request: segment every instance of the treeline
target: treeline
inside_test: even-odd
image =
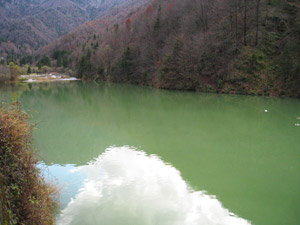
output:
[[[25,73],[25,69],[12,62],[10,62],[9,65],[0,64],[0,83],[10,81],[15,81],[18,77],[20,75]]]
[[[67,35],[44,50],[58,66],[63,60],[67,62],[66,66],[77,72],[77,76],[87,79],[104,80],[153,86],[158,88],[233,93],[273,95],[300,96],[300,8],[299,1],[283,0],[172,0],[166,1],[156,0],[129,15],[119,23],[107,24],[105,29],[97,29],[103,21],[95,21],[91,24]],[[55,59],[54,52],[59,50],[69,52],[61,59]]]
[[[45,56],[40,56],[38,55],[34,57],[30,55],[24,56],[18,60],[6,60],[8,61],[2,60],[0,62],[0,83],[9,82],[18,80],[20,75],[41,74],[46,74],[52,72],[56,72],[71,75],[73,75],[73,71],[68,68],[69,62],[66,58],[70,53],[66,51],[55,51],[51,57]]]

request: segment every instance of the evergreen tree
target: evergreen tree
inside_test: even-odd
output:
[[[132,75],[134,71],[132,59],[132,55],[130,47],[127,47],[124,52],[121,58],[120,64],[121,72],[121,73],[126,80]]]
[[[47,66],[50,67],[51,65],[49,57],[45,56],[43,56],[41,60],[39,60],[38,64],[37,62],[37,66],[40,70],[43,66]]]
[[[30,64],[27,69],[27,74],[31,74],[31,69]]]

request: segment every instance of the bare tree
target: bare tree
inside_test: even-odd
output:
[[[258,40],[259,24],[260,8],[260,6],[261,0],[254,0],[255,4],[255,9],[256,25],[256,33],[255,42],[255,46],[259,45],[258,44]]]
[[[247,46],[247,28],[248,30],[247,25],[247,21],[248,5],[248,1],[250,0],[244,0],[244,22],[243,33],[244,41],[244,45]]]

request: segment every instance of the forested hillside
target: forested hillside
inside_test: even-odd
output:
[[[300,96],[300,1],[272,0],[167,0],[155,0],[143,7],[115,21],[96,20],[81,27],[39,51],[40,55],[45,54],[52,58],[52,66],[62,66],[70,68],[75,72],[77,76],[86,79],[94,79],[153,86],[159,88],[184,90],[211,91],[230,93],[273,95]]]
[[[34,50],[44,45],[70,31],[79,25],[102,16],[110,16],[114,9],[120,7],[124,10],[141,5],[146,0],[62,0],[0,0],[0,61],[2,57],[8,61],[15,61],[25,55],[32,55]]]

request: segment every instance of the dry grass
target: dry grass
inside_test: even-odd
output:
[[[0,107],[0,220],[0,224],[41,225],[39,224],[47,225],[54,224],[54,217],[53,213],[56,207],[56,203],[54,197],[56,193],[56,189],[52,186],[45,183],[44,180],[36,166],[37,162],[32,146],[32,126],[28,122],[28,115],[21,111],[17,103],[9,107]]]

